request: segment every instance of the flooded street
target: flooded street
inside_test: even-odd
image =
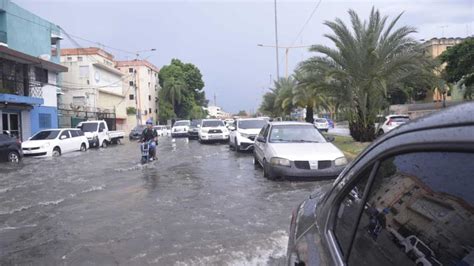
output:
[[[305,197],[314,190],[321,191],[321,185],[327,185],[332,181],[312,182],[270,181],[264,178],[261,169],[254,169],[251,153],[236,153],[229,150],[227,144],[202,145],[195,141],[165,137],[160,139],[158,150],[159,161],[143,166],[139,164],[139,147],[135,142],[112,146],[102,149],[71,153],[58,158],[26,158],[20,166],[0,164],[0,264],[71,265],[114,265],[118,264],[131,265],[155,264],[162,265],[279,265],[284,264],[291,211]]]

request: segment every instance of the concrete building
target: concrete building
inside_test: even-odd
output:
[[[115,124],[118,129],[126,129],[126,125],[127,113],[126,112],[127,102],[124,95],[123,84],[123,80],[132,75],[126,75],[114,67],[116,66],[113,55],[99,48],[93,47],[89,48],[70,48],[61,50],[61,56],[60,60],[62,65],[68,67],[69,71],[63,75],[63,84],[64,94],[60,98],[60,112],[62,112],[64,119],[60,121],[66,126],[72,126],[79,121],[89,118],[99,118],[113,119],[112,128]]]
[[[59,65],[60,38],[60,28],[56,25],[49,22],[22,8],[8,0],[0,0],[0,132],[8,131],[19,138],[24,140],[41,129],[54,128],[58,127],[57,108],[57,94],[61,93],[58,83],[58,73],[67,71],[66,67]]]
[[[144,124],[150,118],[157,124],[158,112],[158,94],[159,88],[158,75],[159,69],[155,66],[146,60],[132,60],[130,61],[117,61],[117,67],[127,78],[123,79],[124,94],[126,98],[126,105],[129,111],[127,119],[128,131],[138,124]],[[131,111],[134,109],[135,113]]]
[[[425,50],[432,58],[436,58],[449,48],[464,41],[466,39],[457,37],[459,38],[433,38],[423,43]],[[446,97],[446,101],[459,101],[463,100],[463,96],[460,89],[455,86],[452,90],[448,90]],[[427,95],[427,99],[431,99],[436,102],[440,102],[443,100],[443,96],[439,89],[435,89],[435,91],[431,92]]]
[[[208,114],[208,118],[216,118],[220,119],[227,118],[232,118],[232,114],[226,112],[220,107],[212,105],[209,106],[203,109],[207,110]]]

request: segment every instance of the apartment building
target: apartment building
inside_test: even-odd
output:
[[[124,96],[125,94],[128,111],[128,115],[127,119],[128,129],[132,128],[138,124],[144,124],[150,117],[156,124],[158,116],[158,94],[159,88],[158,75],[159,69],[155,66],[146,60],[132,60],[130,61],[118,61],[116,66],[127,78],[123,78]]]
[[[21,140],[25,140],[41,129],[58,128],[57,95],[62,92],[58,84],[58,73],[67,72],[67,68],[59,64],[60,40],[60,27],[22,8],[9,0],[0,0],[0,133],[8,132]]]
[[[63,89],[64,93],[60,98],[60,111],[63,115],[64,119],[59,121],[66,126],[75,126],[79,121],[92,118],[101,119],[107,119],[112,129],[115,125],[118,129],[126,129],[126,123],[127,115],[126,110],[127,102],[124,95],[123,85],[123,81],[132,75],[127,75],[115,68],[116,64],[113,55],[97,47],[89,47],[87,48],[74,48],[62,49],[60,60],[63,66],[68,67],[69,71],[63,75]]]

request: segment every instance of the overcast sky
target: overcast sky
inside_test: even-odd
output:
[[[273,1],[230,1],[226,0],[214,1],[192,1],[122,1],[98,0],[90,1],[68,0],[12,0],[17,4],[62,27],[70,34],[127,51],[134,51],[156,48],[157,52],[141,54],[143,58],[150,56],[148,60],[159,67],[168,64],[172,58],[178,58],[185,62],[193,63],[201,70],[205,84],[205,91],[212,104],[214,93],[217,98],[217,104],[230,112],[236,112],[240,110],[255,111],[259,106],[262,94],[267,91],[276,75],[276,61],[274,48],[257,47],[258,43],[273,45],[275,42]],[[278,1],[278,32],[280,45],[308,45],[317,43],[330,44],[322,35],[328,32],[326,27],[322,25],[323,21],[339,17],[347,21],[347,9],[353,9],[365,19],[373,5],[383,13],[392,17],[404,11],[399,25],[411,25],[417,28],[418,32],[414,37],[418,39],[428,39],[437,37],[456,37],[465,37],[474,33],[474,0],[379,0],[375,1],[353,0],[322,0],[318,8],[300,36],[296,37],[320,0],[312,1]],[[290,73],[299,62],[312,55],[306,48],[290,49],[289,56],[289,69]],[[134,59],[132,55],[112,49],[106,49],[120,59]],[[280,50],[280,75],[285,76],[285,63],[284,50]],[[76,39],[82,48],[99,45]],[[77,47],[65,39],[62,47]]]

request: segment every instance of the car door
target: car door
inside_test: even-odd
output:
[[[375,163],[375,167],[369,167],[365,174],[353,184],[348,183],[341,191],[341,199],[335,206],[335,215],[333,227],[330,231],[335,235],[336,249],[343,263],[350,265],[416,265],[416,261],[429,254],[429,259],[440,261],[444,265],[451,265],[461,261],[470,251],[466,247],[466,243],[474,243],[474,199],[472,195],[474,184],[472,180],[474,152],[466,147],[462,150],[457,151],[452,148],[448,150],[414,150],[388,156]],[[402,249],[401,244],[412,239],[419,239],[426,247],[426,252],[414,252],[410,249]]]
[[[264,158],[264,152],[266,144],[268,132],[270,128],[270,125],[268,124],[261,130],[256,140],[254,146],[255,152],[257,157],[260,162],[263,162]],[[264,142],[259,141],[257,140],[259,137],[263,138]]]
[[[83,142],[81,138],[78,130],[70,130],[71,139],[72,145],[72,150],[80,150],[80,148]]]
[[[69,152],[73,150],[73,143],[70,134],[69,130],[62,130],[58,137],[59,143],[60,148],[62,153]]]

